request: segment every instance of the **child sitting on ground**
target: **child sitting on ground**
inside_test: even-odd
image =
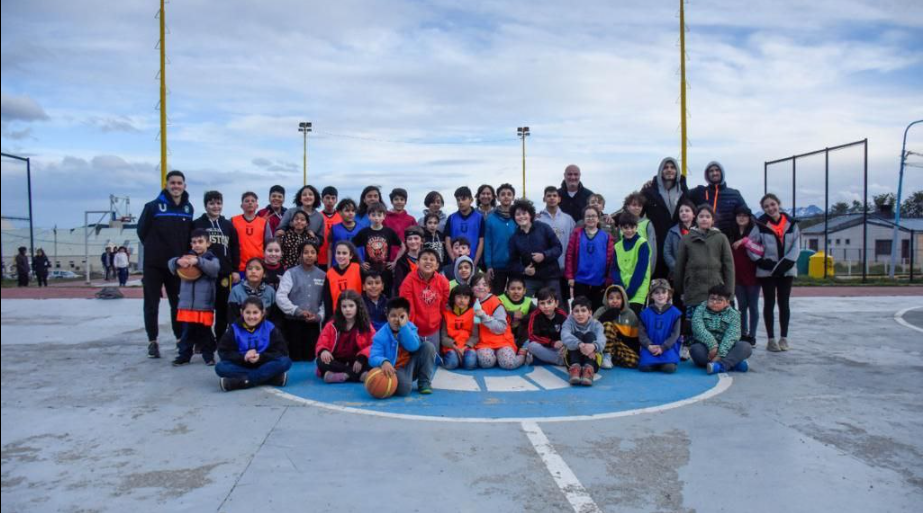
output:
[[[469,370],[477,367],[477,354],[475,348],[478,342],[478,329],[474,322],[474,299],[473,292],[470,286],[466,284],[461,284],[452,289],[449,296],[449,306],[444,313],[441,334],[441,350],[444,368],[452,370],[461,366]]]
[[[606,341],[604,330],[600,322],[592,318],[592,303],[586,296],[579,296],[572,301],[571,308],[571,313],[562,327],[561,336],[562,341],[567,350],[565,354],[565,363],[568,367],[569,381],[571,385],[592,386],[595,375],[598,371],[602,353],[605,347]]]
[[[246,297],[255,297],[260,298],[267,316],[275,304],[275,290],[263,282],[265,271],[262,259],[254,257],[246,263],[245,272],[245,280],[238,283],[231,289],[227,306],[228,310],[227,318],[229,323],[234,323],[240,318],[241,307]]]
[[[606,305],[596,312],[593,316],[602,323],[606,337],[606,345],[601,366],[605,369],[610,369],[616,366],[627,368],[637,368],[639,359],[640,347],[638,336],[638,318],[628,305],[627,295],[622,287],[617,285],[611,285],[606,290],[605,297]]]
[[[208,250],[209,238],[207,231],[203,229],[196,229],[192,231],[190,239],[191,251],[180,257],[174,257],[168,261],[168,267],[171,273],[178,275],[185,269],[196,267],[202,272],[196,280],[182,280],[178,302],[177,321],[185,323],[183,334],[178,344],[178,355],[172,363],[173,367],[190,363],[194,346],[200,349],[206,365],[215,365],[214,354],[216,344],[212,328],[214,322],[216,285],[216,281],[220,268],[220,261]]]
[[[672,288],[666,279],[654,279],[651,285],[650,302],[648,307],[641,312],[638,334],[641,347],[638,368],[643,372],[658,370],[665,373],[674,373],[680,360],[682,317],[682,312],[672,304]]]
[[[567,314],[558,307],[558,301],[555,290],[549,286],[539,290],[536,296],[538,303],[537,309],[530,315],[527,326],[528,340],[525,346],[528,352],[526,359],[526,364],[532,364],[534,358],[546,363],[557,365],[563,365],[565,348],[561,338],[561,332],[563,325],[567,319]]]
[[[410,302],[401,296],[390,299],[387,306],[388,324],[374,335],[370,352],[369,363],[372,368],[380,368],[387,377],[397,376],[398,384],[394,395],[405,396],[410,394],[413,382],[417,380],[417,387],[420,394],[427,395],[433,393],[431,385],[435,370],[435,361],[436,351],[433,345],[426,341],[422,341],[418,335],[416,326],[409,320]]]
[[[505,292],[498,297],[506,310],[508,315],[508,320],[517,345],[520,349],[520,354],[526,354],[527,350],[525,346],[528,339],[528,320],[530,315],[536,308],[531,297],[526,297],[526,292],[524,280],[520,277],[510,277],[507,282]]]
[[[265,319],[265,309],[259,297],[248,297],[243,302],[241,308],[241,317],[225,332],[218,346],[218,353],[221,359],[215,370],[219,378],[219,386],[224,391],[243,389],[266,384],[274,386],[285,386],[287,379],[287,372],[293,364],[289,358],[286,342],[280,330],[270,321]]]
[[[368,362],[369,351],[375,331],[370,322],[361,297],[357,292],[348,289],[339,294],[332,322],[328,322],[323,329],[316,345],[317,360],[317,374],[327,383],[341,383],[347,381],[364,381],[366,372],[370,369]]]
[[[479,319],[477,353],[478,365],[482,368],[491,368],[499,364],[501,368],[509,370],[519,368],[525,361],[525,355],[517,355],[518,350],[507,319],[507,312],[497,297],[492,294],[490,284],[486,274],[478,272],[472,279],[471,285],[475,298],[479,303],[475,309],[475,317]]]
[[[387,306],[388,298],[383,293],[384,284],[380,274],[373,270],[365,274],[363,280],[362,297],[371,322],[376,332],[382,328],[387,322]]]
[[[697,366],[706,368],[709,374],[731,371],[744,372],[749,370],[748,359],[752,353],[752,345],[740,339],[740,313],[730,305],[731,292],[724,285],[716,285],[710,289],[707,303],[697,306],[692,321],[692,328],[695,339],[690,348],[691,357]]]

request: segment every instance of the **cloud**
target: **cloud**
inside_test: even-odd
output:
[[[121,132],[126,133],[140,133],[141,129],[136,125],[135,121],[126,116],[110,116],[106,117],[94,116],[87,119],[86,123],[105,133]]]
[[[25,122],[42,121],[50,119],[43,108],[33,99],[26,95],[18,96],[10,95],[6,93],[0,93],[0,118],[6,122],[18,121]]]

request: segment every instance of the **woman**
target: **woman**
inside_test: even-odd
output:
[[[311,185],[305,185],[299,190],[294,199],[294,203],[298,208],[289,209],[283,216],[275,233],[276,237],[282,238],[286,231],[290,229],[290,225],[296,211],[301,211],[307,216],[308,222],[307,228],[309,235],[317,239],[322,244],[326,237],[323,214],[316,209],[321,203],[321,198],[316,188]]]
[[[677,161],[671,157],[666,157],[661,162],[658,169],[658,174],[642,188],[641,193],[645,198],[644,214],[653,226],[657,241],[648,241],[652,244],[656,243],[656,251],[657,259],[652,274],[652,279],[667,277],[669,269],[666,263],[665,242],[668,236],[668,232],[673,224],[676,211],[681,199],[688,190],[684,177],[679,176]]]
[[[734,290],[735,282],[733,257],[728,239],[721,231],[714,227],[715,219],[714,211],[710,205],[704,204],[696,209],[696,225],[681,239],[674,271],[676,295],[681,297],[685,306],[687,319],[692,319],[695,308],[705,303],[708,298],[708,290],[715,285],[723,285],[729,290]],[[684,344],[681,353],[683,359],[688,359],[688,345]]]
[[[39,247],[36,251],[35,256],[32,261],[32,269],[35,274],[39,287],[48,287],[48,276],[51,265],[43,249]]]
[[[127,247],[120,246],[114,257],[114,266],[116,269],[120,287],[126,286],[129,274],[130,261]]]
[[[749,236],[750,240],[763,247],[763,255],[748,249],[748,256],[757,264],[756,275],[762,289],[764,301],[763,317],[768,337],[767,350],[772,352],[787,351],[791,347],[787,339],[790,316],[790,307],[789,303],[793,281],[797,274],[796,262],[800,251],[800,232],[794,218],[781,211],[781,202],[775,194],[768,193],[759,201],[764,214],[758,219]],[[778,300],[781,338],[776,342],[774,328],[774,309]]]
[[[545,287],[554,288],[557,299],[561,300],[560,280],[562,275],[558,260],[564,250],[554,230],[547,223],[535,222],[536,212],[531,200],[521,199],[514,202],[511,209],[517,228],[509,242],[510,257],[509,270],[511,275],[521,277],[525,282],[528,297],[534,296],[537,291]]]

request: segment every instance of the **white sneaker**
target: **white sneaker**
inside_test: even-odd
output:
[[[613,366],[612,358],[611,354],[607,353],[603,355],[603,358],[601,366],[604,369],[612,369],[614,365]]]
[[[690,359],[691,358],[689,350],[690,349],[686,346],[684,344],[681,348],[680,355],[681,361],[686,361]]]

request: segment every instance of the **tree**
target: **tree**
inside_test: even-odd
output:
[[[901,217],[918,218],[923,217],[923,190],[915,191],[907,198],[903,202],[901,206]]]
[[[848,203],[840,201],[834,204],[830,209],[830,215],[843,215],[848,213],[850,207]]]
[[[849,213],[863,213],[863,206],[861,202],[857,200],[853,200],[849,208]],[[865,208],[868,211],[872,211],[867,204]]]
[[[895,195],[894,193],[883,193],[873,196],[874,211],[879,213],[884,212],[893,212],[893,208],[896,202]]]

